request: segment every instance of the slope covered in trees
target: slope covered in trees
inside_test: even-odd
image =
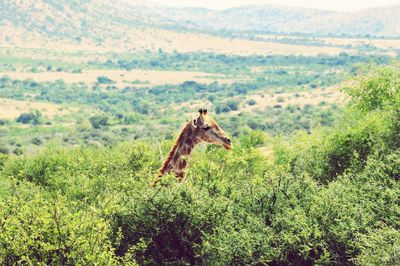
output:
[[[166,177],[161,187],[151,188],[149,184],[160,164],[159,148],[148,142],[124,143],[108,148],[83,148],[67,149],[49,146],[39,154],[22,157],[0,155],[0,264],[26,263],[67,264],[162,264],[169,263],[212,264],[307,265],[316,264],[361,265],[400,264],[400,222],[399,187],[400,167],[400,73],[397,65],[368,72],[346,90],[351,97],[343,116],[334,127],[317,129],[311,134],[300,131],[287,138],[271,138],[260,132],[255,131],[234,140],[235,150],[229,152],[213,146],[196,150],[186,183],[178,183],[173,176]],[[164,154],[171,143],[167,142],[162,147]],[[270,151],[265,155],[266,146]]]
[[[4,0],[0,2],[0,39],[4,44],[34,47],[42,47],[47,43],[67,44],[84,49],[88,47],[121,46],[139,49],[143,46],[150,50],[149,42],[159,43],[161,37],[170,42],[174,37],[187,39],[188,33],[194,31],[232,37],[232,33],[245,33],[253,37],[263,33],[305,34],[318,35],[349,36],[374,36],[395,38],[400,36],[400,28],[398,22],[398,14],[400,10],[400,5],[362,10],[357,12],[338,12],[313,9],[268,5],[264,6],[246,6],[218,11],[198,8],[171,8],[146,5],[148,1],[72,0],[67,1],[45,0],[26,0],[22,1]],[[139,40],[148,39],[147,43]]]

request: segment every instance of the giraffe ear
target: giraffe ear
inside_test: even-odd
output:
[[[194,128],[197,128],[198,127],[198,123],[197,119],[193,119],[192,124]]]

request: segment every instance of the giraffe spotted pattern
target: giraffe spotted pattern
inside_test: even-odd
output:
[[[173,172],[182,182],[185,178],[186,170],[188,162],[196,145],[203,142],[214,144],[222,146],[229,151],[233,147],[230,139],[216,122],[216,121],[209,116],[206,109],[200,109],[198,117],[188,122],[185,126],[176,140],[168,156],[164,162],[156,179],[152,185],[156,185],[160,178],[168,173]]]

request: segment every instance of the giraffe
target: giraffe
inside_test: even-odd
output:
[[[196,145],[202,142],[210,143],[219,145],[228,150],[233,148],[230,138],[226,134],[214,120],[207,113],[207,109],[200,109],[198,117],[188,122],[184,127],[174,144],[160,170],[157,179],[153,182],[153,186],[155,186],[161,177],[170,172],[174,172],[179,179],[180,182],[184,181],[185,177],[185,170],[189,159]]]

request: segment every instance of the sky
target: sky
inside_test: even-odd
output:
[[[165,6],[184,7],[203,7],[213,9],[222,9],[246,5],[262,5],[271,4],[289,6],[305,7],[339,11],[354,11],[372,7],[393,5],[396,4],[400,4],[400,0],[151,0],[151,2]]]

